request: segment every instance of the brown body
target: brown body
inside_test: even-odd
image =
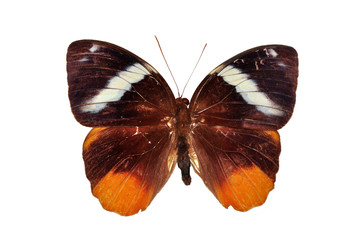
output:
[[[191,184],[190,169],[191,163],[189,153],[189,143],[190,129],[191,119],[188,107],[189,103],[189,100],[185,98],[177,98],[176,103],[177,109],[175,117],[175,127],[177,143],[177,162],[178,166],[181,170],[183,182],[187,185]]]

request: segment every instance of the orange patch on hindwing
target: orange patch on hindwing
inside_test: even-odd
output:
[[[153,190],[146,186],[139,177],[135,175],[128,172],[121,172],[117,173],[112,170],[105,176],[99,182],[93,189],[93,195],[97,197],[105,210],[113,211],[125,216],[133,215],[137,213],[141,210],[144,211],[150,203],[152,199]]]
[[[278,132],[276,131],[265,131],[263,132],[271,136],[272,139],[274,143],[275,143],[279,144],[280,140],[280,136]]]
[[[95,141],[99,136],[99,134],[98,133],[103,130],[107,128],[105,127],[95,127],[97,128],[93,128],[88,134],[85,140],[84,139],[83,149],[84,151],[88,150],[89,147],[91,143]]]
[[[236,171],[231,174],[228,178],[223,181],[220,187],[216,187],[216,194],[218,199],[224,207],[228,208],[231,205],[235,209],[239,211],[246,211],[254,207],[261,205],[266,201],[268,194],[274,187],[273,180],[271,179],[255,165],[251,165],[253,166],[245,168],[240,168]]]

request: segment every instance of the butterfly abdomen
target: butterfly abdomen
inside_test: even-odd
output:
[[[189,101],[185,98],[177,98],[176,101],[177,109],[175,119],[175,129],[177,136],[177,162],[178,166],[181,170],[182,175],[182,179],[185,185],[190,185],[191,181],[190,170],[191,162],[190,164],[189,149],[189,145],[187,136],[189,136],[191,119],[188,107]]]
[[[177,160],[178,166],[181,170],[182,175],[182,179],[185,185],[190,185],[191,181],[190,170],[191,163],[190,162],[189,153],[188,148],[189,150],[189,145],[186,138],[183,136],[179,136],[177,144]]]

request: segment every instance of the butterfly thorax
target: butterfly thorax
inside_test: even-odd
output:
[[[177,141],[177,162],[178,166],[181,170],[183,182],[187,185],[191,184],[190,169],[191,165],[189,155],[189,147],[188,136],[189,136],[191,120],[189,110],[188,108],[189,100],[185,98],[177,98],[176,103],[177,109],[175,117],[175,129]]]

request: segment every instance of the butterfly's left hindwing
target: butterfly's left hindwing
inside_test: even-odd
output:
[[[167,181],[173,170],[175,165],[174,157],[175,153],[174,135],[169,134],[169,131],[166,126],[160,125],[156,126],[132,127],[98,127],[93,129],[88,135],[83,146],[83,155],[87,177],[91,183],[92,193],[97,197],[104,208],[110,211],[116,212],[122,215],[132,215],[137,213],[141,210],[145,210],[152,200],[161,189]]]
[[[112,44],[104,42],[92,40],[80,40],[72,43],[68,49],[67,60],[67,64],[69,91],[69,97],[73,113],[77,120],[82,124],[88,126],[134,126],[158,124],[162,120],[166,120],[175,114],[175,98],[169,87],[165,81],[157,71],[142,59],[122,48]]]

